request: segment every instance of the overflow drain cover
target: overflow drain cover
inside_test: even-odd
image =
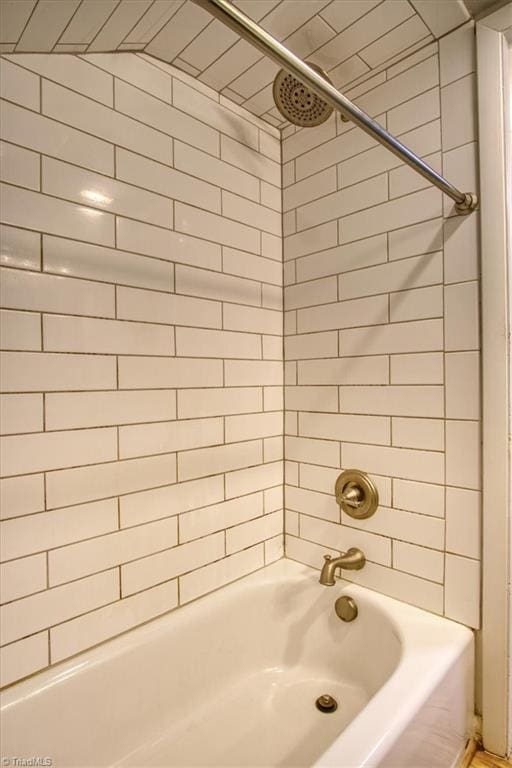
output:
[[[317,698],[315,703],[317,708],[322,712],[327,713],[332,713],[337,709],[338,705],[336,699],[328,694],[324,694]]]

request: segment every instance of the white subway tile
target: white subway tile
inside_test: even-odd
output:
[[[143,129],[154,135],[153,128],[162,133],[190,143],[195,147],[215,155],[219,153],[219,134],[213,127],[197,120],[192,116],[161,101],[131,85],[116,79],[116,110],[129,117],[118,116],[120,120],[130,123],[135,122],[129,118],[152,127]],[[136,146],[130,146],[123,144],[129,148],[142,154],[154,157],[153,153],[141,150]],[[166,158],[156,157],[157,161],[161,159],[167,163],[170,159],[170,155]],[[165,138],[166,144],[170,140]],[[115,142],[122,145],[124,142]]]
[[[323,559],[325,555],[338,556],[339,552],[329,547],[312,543],[296,537],[288,533],[285,537],[285,544],[287,557],[310,566],[311,567],[320,570],[323,564]]]
[[[113,287],[93,282],[20,270],[1,269],[1,306],[18,309],[68,314],[66,313],[106,317],[115,317],[115,291]]]
[[[37,233],[2,225],[0,228],[0,262],[3,266],[14,267],[21,269],[28,269],[39,270],[41,261],[41,236]]]
[[[389,246],[389,256],[390,260],[402,259],[410,256],[426,254],[441,250],[443,245],[442,228],[442,219],[431,219],[433,220],[423,222],[389,232],[388,234]]]
[[[0,372],[1,390],[5,392],[71,390],[96,389],[113,389],[116,385],[115,358],[97,355],[93,357],[81,355],[68,355],[41,353],[3,352],[1,356]]]
[[[282,363],[271,361],[254,361],[245,360],[241,361],[225,361],[225,386],[232,386],[282,385],[283,377]]]
[[[190,263],[194,265],[217,270],[221,270],[221,250],[220,245],[200,239],[128,219],[117,217],[117,246],[126,250],[161,259],[183,263]]]
[[[107,175],[114,175],[114,146],[100,139],[57,121],[36,113],[21,108],[12,104],[6,103],[2,105],[0,121],[2,135],[5,140],[14,142],[38,152],[64,160]]]
[[[126,150],[119,147],[116,151],[116,178],[129,184],[151,190],[157,194],[192,204],[205,209],[220,213],[221,209],[221,194],[219,188],[197,178]],[[153,221],[158,224],[163,222]],[[144,217],[144,220],[152,220]]]
[[[281,336],[272,336],[266,335],[262,337],[263,353],[263,358],[273,360],[283,360],[283,345]]]
[[[73,90],[109,106],[113,105],[113,78],[109,75],[88,63],[83,59],[75,55],[62,54],[58,57],[35,53],[25,54],[16,53],[15,61],[25,68],[49,80],[53,80]],[[79,41],[73,40],[74,44]]]
[[[284,394],[282,386],[263,387],[264,401],[264,410],[268,411],[283,410],[284,406]]]
[[[337,185],[336,168],[332,166],[309,178],[290,185],[284,184],[285,188],[283,192],[284,211],[288,211],[316,199],[321,198],[336,191]]]
[[[162,226],[171,228],[173,224],[172,202],[167,198],[123,182],[111,179],[50,158],[43,158],[43,191],[56,197],[63,198],[104,210]]]
[[[111,570],[67,585],[39,593],[8,604],[2,608],[2,643],[8,643],[76,616],[77,612],[83,613],[116,600],[119,594],[119,581],[117,571]]]
[[[429,188],[373,207],[370,219],[366,211],[361,211],[350,214],[342,218],[340,224],[342,241],[346,242],[402,227],[422,221],[439,217],[442,213],[442,194],[435,189]]]
[[[337,285],[336,277],[329,277],[287,287],[284,292],[286,309],[289,310],[332,302],[336,302],[338,298]]]
[[[180,532],[180,542],[184,542],[199,538],[247,521],[263,515],[263,493],[254,493],[242,497],[186,512],[181,515],[179,520]]]
[[[333,248],[310,256],[305,256],[297,260],[297,279],[301,281],[332,274],[337,274],[361,268],[386,261],[387,253],[386,234],[376,236]]]
[[[414,482],[403,480],[393,479],[393,506],[396,508],[438,517],[444,517],[445,502],[444,501],[444,486],[438,485],[432,485],[422,482]]]
[[[337,357],[338,348],[337,333],[333,331],[332,332],[316,333],[310,333],[299,335],[295,335],[285,338],[285,359],[297,359],[301,360],[309,358],[320,358]]]
[[[481,555],[481,500],[479,492],[458,488],[446,487],[446,550],[453,553],[473,558],[480,559]]]
[[[281,511],[276,511],[251,521],[240,524],[226,531],[226,551],[228,555],[280,534],[283,529],[283,519]]]
[[[356,520],[342,512],[342,524],[407,542],[435,549],[442,550],[444,543],[444,520],[438,518],[380,506],[378,514],[365,520]]]
[[[445,85],[450,82],[454,81],[475,70],[476,66],[475,28],[473,21],[460,27],[449,35],[443,36],[439,43],[441,85]]]
[[[316,226],[321,223],[332,219],[336,219],[362,209],[367,209],[388,199],[388,186],[386,173],[372,178],[336,192],[297,209],[297,228],[301,230]]]
[[[477,560],[469,559],[447,553],[445,565],[445,613],[447,617],[478,629],[480,625],[480,564]]]
[[[36,313],[0,310],[0,347],[4,350],[41,350],[41,322],[40,315]]]
[[[480,364],[478,352],[466,352],[462,353],[450,353],[445,356],[446,376],[446,417],[453,419],[478,419],[480,415]]]
[[[39,155],[35,153],[9,143],[5,141],[0,141],[0,174],[2,181],[35,190],[39,190],[40,186],[40,160]],[[8,138],[2,130],[2,135],[4,139]]]
[[[441,102],[443,119],[442,124],[442,132],[443,152],[475,140],[477,136],[476,89],[476,74],[470,74],[441,88]]]
[[[108,463],[53,472],[47,476],[47,506],[51,508],[71,504],[76,504],[95,499],[111,497],[175,482],[176,476],[176,462],[175,455],[166,455]]]
[[[168,580],[189,571],[193,571],[208,563],[218,560],[224,556],[224,537],[223,532],[181,545],[121,566],[121,580],[123,597]]]
[[[394,446],[400,447],[442,451],[444,448],[444,419],[425,418],[421,419],[401,418],[392,418],[392,442]]]
[[[162,100],[171,103],[171,81],[170,72],[164,72],[141,57],[122,52],[118,49],[115,53],[105,53],[87,54],[81,59],[131,84],[141,90],[153,95]],[[128,33],[128,39],[135,40],[134,33],[136,28]],[[68,28],[64,37],[69,37],[70,29]],[[146,14],[144,19],[149,19],[150,14]],[[161,7],[156,9],[161,12]],[[91,8],[87,12],[91,14]]]
[[[213,331],[194,328],[176,328],[177,355],[183,356],[231,358],[235,357],[246,358],[259,358],[261,354],[261,343],[259,337],[253,334],[235,333],[227,331]],[[227,385],[231,383],[226,380]]]
[[[75,506],[9,520],[2,522],[2,561],[21,557],[93,537],[100,537],[117,529],[118,525],[117,504],[115,499]]]
[[[0,684],[4,686],[28,676],[47,666],[49,662],[48,647],[48,632],[40,632],[4,647],[0,651]]]
[[[339,467],[339,443],[331,440],[325,440],[313,439],[302,437],[285,437],[285,450],[287,459],[294,461],[300,461],[334,467]]]
[[[373,294],[404,290],[443,282],[443,268],[442,253],[433,253],[428,255],[411,258],[347,273],[340,276],[339,281],[340,298],[349,299]]]
[[[225,301],[230,301],[242,304],[260,306],[261,302],[261,286],[255,282],[207,270],[177,265],[176,270],[176,291],[181,294],[197,296]],[[198,316],[202,318],[202,313],[198,312],[195,316],[196,325]],[[201,325],[206,325],[201,320]]]
[[[195,325],[199,323],[206,327],[221,327],[221,305],[215,302],[165,293],[159,293],[129,288],[119,288],[117,292],[117,317],[121,319],[135,320],[167,324],[188,325]]]
[[[299,418],[299,436],[344,441],[353,440],[367,443],[389,445],[391,441],[390,422],[389,417],[371,416],[358,416],[342,414],[320,414],[300,413]]]
[[[283,247],[282,238],[266,232],[261,232],[261,252],[262,256],[276,260],[281,262],[283,257]]]
[[[264,566],[263,546],[259,544],[236,554],[230,556],[192,572],[180,578],[180,602],[184,604],[258,569]]]
[[[40,107],[40,77],[17,65],[3,57],[0,72],[0,94],[2,99],[6,99],[17,103],[32,110],[38,111]]]
[[[335,384],[357,385],[372,384],[389,384],[388,358],[384,356],[373,356],[371,357],[359,357],[325,360],[300,361],[298,365],[298,376],[299,384],[316,384],[320,385]]]
[[[221,188],[230,190],[255,201],[259,200],[259,183],[256,176],[216,158],[180,141],[175,141],[174,146],[174,164],[177,169],[185,173],[210,182]]]
[[[219,444],[223,438],[223,423],[221,418],[214,418],[210,419],[194,419],[119,427],[119,455],[120,459],[160,453],[166,453]]]
[[[236,220],[273,234],[280,237],[282,233],[282,221],[280,212],[251,201],[223,189],[222,194],[222,212],[225,217]]]
[[[262,462],[262,447],[260,439],[249,442],[237,443],[207,448],[203,448],[180,453],[178,457],[178,475],[179,481],[197,478],[258,464]]]
[[[67,429],[169,420],[176,417],[175,396],[173,391],[119,392],[95,392],[48,394],[46,398],[46,429]]]
[[[440,117],[440,109],[439,88],[435,87],[399,105],[388,111],[387,116],[387,127],[394,135],[398,135],[410,130],[416,126],[421,125]]]
[[[448,485],[460,486],[472,489],[479,489],[481,482],[481,439],[479,422],[473,421],[456,421],[446,420],[446,481]]]
[[[274,488],[267,489],[263,491],[265,513],[282,509],[284,496],[282,483]]]
[[[10,478],[0,481],[0,517],[3,519],[25,515],[41,511],[45,507],[44,494],[44,474],[34,475]]]
[[[338,239],[336,222],[331,221],[287,237],[284,241],[284,260],[296,258],[328,249],[336,245]]]
[[[178,418],[186,418],[208,416],[213,416],[237,413],[250,413],[262,410],[262,394],[260,388],[244,388],[196,389],[178,391]]]
[[[388,319],[388,299],[386,295],[351,300],[298,310],[297,319],[298,332],[308,332],[344,328],[354,328],[358,326],[369,326],[381,323],[386,323]],[[358,333],[363,333],[368,337],[368,329]],[[340,335],[341,341],[345,338],[343,331]],[[348,346],[342,342],[342,350]],[[354,330],[347,333],[354,333]]]
[[[276,310],[264,309],[249,307],[236,304],[225,304],[223,310],[223,315],[224,329],[258,333],[282,335],[282,313]]]
[[[477,142],[471,142],[450,150],[443,153],[443,170],[447,177],[453,179],[453,183],[460,189],[476,190],[478,186],[478,151]],[[452,216],[457,215],[455,208],[455,202],[446,196],[443,199],[444,216]]]
[[[444,229],[444,272],[445,283],[455,283],[478,279],[479,273],[479,251],[478,221],[477,217],[469,216],[465,217],[455,217],[445,220]]]
[[[185,359],[174,359],[167,357],[156,357],[151,359],[135,357],[124,357],[119,359],[119,388],[124,389],[181,388],[196,387],[199,380],[204,386],[218,387],[223,385],[222,360],[206,360],[189,358]]]
[[[338,391],[336,386],[304,386],[286,387],[285,392],[285,400],[287,410],[311,411],[337,413],[338,409]]]
[[[281,186],[281,169],[280,164],[229,137],[221,135],[221,159],[238,168],[242,168],[261,179],[276,186]]]
[[[173,284],[173,265],[155,259],[138,256],[122,251],[44,235],[43,239],[44,257],[44,271],[59,274],[145,288],[171,291]]]
[[[226,476],[226,497],[229,498],[237,497],[242,495],[278,485],[282,485],[283,479],[283,471],[282,460],[229,472]]]
[[[390,322],[399,322],[439,317],[443,317],[443,291],[442,286],[434,286],[436,287],[421,288],[413,290],[401,291],[390,295]]]
[[[95,210],[86,206],[86,199],[81,206],[24,189],[3,185],[1,192],[2,204],[1,208],[2,222],[16,226],[21,226],[62,236],[110,246],[114,246],[114,218],[111,214]]]
[[[113,460],[117,454],[117,435],[115,429],[99,429],[71,432],[37,433],[29,435],[14,435],[2,438],[2,458],[0,462],[0,474],[5,476],[36,472]]]
[[[301,514],[301,520],[303,515],[308,515],[339,524],[340,520],[340,509],[335,500],[333,493],[318,492],[302,488],[286,485],[285,488],[285,500],[286,508]],[[326,473],[331,471],[323,468]],[[334,489],[334,483],[331,488]]]
[[[436,582],[442,583],[444,578],[444,556],[441,552],[423,547],[409,544],[399,541],[393,541],[393,567],[398,570]]]
[[[208,212],[200,210],[178,202],[175,206],[175,227],[177,231],[195,235],[225,245],[246,250],[258,254],[260,250],[260,234],[256,229],[237,222],[232,221]]]
[[[174,351],[174,340],[172,330],[163,326],[146,323],[125,322],[113,320],[106,320],[57,315],[46,315],[43,319],[43,336],[45,347],[48,351],[99,353],[155,355],[172,355]]]
[[[52,660],[56,662],[132,628],[174,608],[178,602],[177,585],[175,581],[170,581],[155,588],[116,602],[55,627],[50,631]]]
[[[440,353],[426,353],[422,354],[414,354],[394,355],[390,357],[391,373],[391,384],[442,384],[444,379],[443,366],[443,355]]]
[[[268,412],[268,413],[228,416],[225,419],[225,442],[231,442],[255,439],[261,437],[267,437],[277,435],[282,435],[283,429],[283,415],[279,412]]]
[[[111,143],[122,146],[165,163],[171,161],[172,142],[170,137],[133,119],[51,82],[43,81],[42,91],[43,97],[43,114],[49,117]],[[121,110],[121,104],[116,102],[116,108]],[[119,103],[121,99],[118,91],[116,95]]]
[[[224,246],[223,251],[223,271],[234,275],[238,275],[242,277],[274,284],[277,286],[282,286],[282,265],[270,259],[261,257],[241,251],[238,251]]]
[[[456,350],[479,349],[479,291],[477,282],[470,282],[461,284],[456,284],[445,287],[445,349],[451,351]]]
[[[443,345],[443,324],[442,320],[433,319],[413,322],[399,323],[388,325],[378,325],[371,328],[352,329],[340,331],[340,351],[342,356],[393,353],[420,352],[432,350],[441,350]],[[357,301],[371,301],[362,299]],[[354,302],[346,302],[351,305]]]
[[[419,416],[442,417],[444,413],[444,393],[442,387],[400,386],[366,386],[340,386],[340,410],[346,413],[359,413],[407,416]]]
[[[5,603],[46,589],[46,554],[39,554],[33,556],[16,560],[3,564],[0,568],[0,602]]]
[[[444,483],[444,455],[440,453],[407,449],[365,445],[361,445],[354,443],[343,443],[342,448],[343,467],[364,467],[366,471],[384,475],[390,475],[398,478],[438,483]]]
[[[172,517],[167,519],[119,531],[106,535],[60,548],[49,553],[49,576],[50,586],[77,579],[92,573],[101,571],[175,545],[177,541],[177,519]]]
[[[13,395],[0,395],[0,426],[1,434],[18,434],[22,433],[37,432],[43,430],[43,398],[41,394],[17,394]]]

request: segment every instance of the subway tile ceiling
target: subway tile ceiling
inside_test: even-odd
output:
[[[24,52],[91,53],[117,51],[141,51],[177,67],[276,126],[286,125],[273,104],[272,83],[278,67],[247,42],[190,0],[0,0],[0,42],[2,52]],[[448,32],[471,17],[462,0],[234,0],[237,6],[298,55],[322,66],[337,87],[343,88],[366,74],[406,55]]]

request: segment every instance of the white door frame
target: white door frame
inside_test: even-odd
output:
[[[504,102],[508,76],[508,44],[504,33],[512,24],[512,3],[476,22],[481,212],[482,290],[483,475],[482,570],[482,622],[481,645],[482,695],[482,734],[485,748],[499,755],[506,755],[509,699],[509,595],[508,590],[510,546],[509,515],[510,491],[508,434],[510,388],[508,361],[509,310],[507,257],[506,182],[506,135]]]

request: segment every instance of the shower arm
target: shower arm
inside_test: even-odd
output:
[[[349,119],[387,148],[454,201],[457,214],[468,214],[477,208],[478,200],[476,194],[461,192],[414,153],[341,93],[312,68],[278,41],[271,35],[227,0],[192,0],[198,5],[216,17],[310,88],[313,92],[345,117]]]

